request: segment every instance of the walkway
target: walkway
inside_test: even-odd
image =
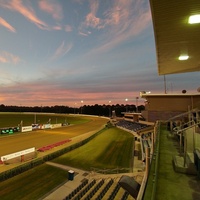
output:
[[[169,132],[165,130],[162,130],[160,136],[160,156],[159,165],[157,189],[156,195],[156,199],[160,200],[160,199],[164,200],[175,199],[180,200],[178,199],[185,200],[199,200],[200,198],[200,180],[197,179],[197,176],[193,175],[188,175],[180,173],[175,172],[172,163],[172,156],[177,155],[179,150],[179,145],[176,140],[172,137],[170,137]]]

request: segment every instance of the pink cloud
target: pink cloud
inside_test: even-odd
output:
[[[66,46],[64,40],[61,44],[56,50],[52,58],[52,59],[56,59],[63,56],[69,52],[73,46],[71,43],[67,45]]]
[[[134,1],[134,4],[132,1],[128,0],[120,0],[118,1],[114,1],[113,7],[105,12],[104,15],[104,19],[101,19],[101,28],[105,28],[107,29],[107,33],[105,37],[103,38],[102,36],[102,45],[95,50],[93,48],[93,54],[94,52],[98,53],[108,51],[108,50],[113,48],[118,45],[124,41],[134,37],[138,35],[148,27],[151,23],[151,13],[149,7],[149,5],[144,5],[144,1],[138,0]]]
[[[22,1],[20,0],[12,0],[10,1],[4,1],[0,3],[0,7],[1,6],[8,9],[13,10],[20,13],[22,15],[41,29],[48,29],[48,28],[47,24],[38,18],[35,14],[32,8],[30,6],[29,8],[23,5]]]
[[[81,35],[86,37],[90,34],[88,33],[86,33],[79,31],[79,35]]]
[[[12,32],[16,32],[15,28],[10,25],[7,21],[0,17],[0,25],[4,26],[5,27],[10,31]]]
[[[96,17],[95,16],[93,13],[89,13],[86,17],[86,23],[85,21],[86,26],[89,26],[94,28],[98,26],[100,23],[100,19]]]
[[[111,100],[111,105],[118,104],[126,104],[125,98],[128,98],[128,104],[135,104],[135,97],[139,96],[139,93],[125,92],[108,92],[110,93],[98,92],[94,93],[82,92],[78,90],[71,89],[67,89],[46,83],[38,82],[31,82],[29,83],[23,83],[12,85],[6,86],[2,86],[1,93],[0,97],[2,104],[9,105],[33,106],[38,106],[42,105],[44,106],[59,105],[74,106],[79,107],[83,105],[93,105],[97,104],[101,105],[105,104],[108,105]],[[83,103],[80,102],[83,101]]]
[[[87,36],[92,33],[90,32],[88,32],[87,29],[88,27],[100,29],[102,28],[101,21],[101,19],[97,17],[96,18],[96,14],[97,12],[99,7],[99,3],[98,0],[91,0],[89,1],[90,7],[90,12],[86,15],[85,20],[83,23],[82,22],[79,28],[79,34],[85,36]]]
[[[53,30],[62,30],[62,27],[58,25],[56,26],[55,27],[54,25]]]
[[[97,19],[96,14],[98,10],[99,4],[98,0],[90,0],[90,7],[91,11],[86,17],[85,24],[86,26],[90,26],[94,28],[98,26],[100,23],[100,18],[98,18]]]
[[[0,54],[0,62],[3,63],[11,63],[18,64],[16,63],[20,62],[20,58],[19,57],[7,52],[3,52],[1,53]]]
[[[59,4],[55,2],[53,3],[47,0],[41,0],[40,2],[39,0],[39,5],[40,9],[52,15],[53,18],[57,20],[61,20],[63,16],[62,12],[62,8],[60,4],[59,6]]]
[[[70,25],[66,25],[65,28],[66,33],[67,32],[71,32],[72,31],[72,27]]]

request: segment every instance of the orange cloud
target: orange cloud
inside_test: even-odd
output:
[[[86,26],[90,26],[95,28],[96,27],[100,24],[100,18],[97,18],[96,16],[97,10],[98,12],[99,2],[96,0],[90,0],[90,6],[91,12],[86,16],[86,20],[85,22]]]
[[[96,17],[95,17],[93,13],[89,13],[86,17],[86,26],[89,26],[94,28],[98,26],[100,22],[100,19]]]
[[[43,1],[39,1],[39,5],[40,9],[52,15],[53,18],[57,20],[61,20],[63,16],[62,12],[62,8],[59,4],[54,2],[53,4],[52,2],[45,0],[41,0]]]
[[[16,63],[20,62],[20,58],[19,57],[7,52],[3,52],[1,53],[0,54],[0,62],[3,63],[11,63],[18,64]]]
[[[88,27],[90,27],[100,29],[102,28],[101,21],[101,19],[97,17],[96,18],[96,14],[98,10],[99,4],[98,0],[91,0],[89,1],[90,5],[90,11],[86,16],[85,21],[80,25],[79,30],[79,34],[85,36],[87,36],[92,33],[90,32],[89,32],[85,29]]]
[[[10,0],[12,1],[7,2],[9,1],[0,2],[2,3],[0,5],[5,8],[16,11],[17,12],[18,12],[25,17],[30,21],[40,28],[43,29],[48,29],[48,28],[47,24],[38,18],[35,14],[32,8],[28,7],[30,8],[24,6],[21,0]]]
[[[10,31],[12,32],[16,32],[15,28],[10,25],[7,21],[0,17],[0,25],[4,26],[5,27]]]

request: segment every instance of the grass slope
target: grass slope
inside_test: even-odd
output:
[[[110,128],[96,137],[85,145],[66,154],[54,160],[54,162],[67,165],[78,168],[81,168],[85,170],[89,170],[93,167],[103,169],[110,169],[119,167],[120,168],[130,168],[131,164],[130,160],[131,160],[133,148],[133,137],[131,134],[119,129],[115,128]]]
[[[49,190],[50,191],[58,185],[67,180],[67,172],[63,170],[44,164],[40,166],[30,170],[13,178],[0,183],[0,199],[3,200],[9,200],[13,199],[18,200],[25,200],[29,199],[31,200],[35,200],[46,194]]]

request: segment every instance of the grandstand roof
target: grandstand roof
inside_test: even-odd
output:
[[[151,94],[147,93],[140,93],[140,97],[144,98],[147,97],[155,97],[153,96],[158,97],[163,97],[161,96],[168,97],[176,97],[180,96],[179,97],[189,96],[193,97],[191,96],[200,96],[200,93],[183,93],[185,94],[181,93],[177,93],[163,94],[157,94],[149,93]]]
[[[200,39],[199,35],[200,31],[200,23],[193,24],[189,24],[188,20],[191,15],[200,15],[200,1],[198,0],[189,1],[187,0],[176,1],[162,0],[150,0],[150,4],[152,13],[152,17],[154,29],[156,48],[157,55],[158,73],[160,75],[179,73],[188,72],[200,71],[200,47],[199,49]],[[180,55],[188,55],[190,59],[186,60],[180,60],[178,59]]]

